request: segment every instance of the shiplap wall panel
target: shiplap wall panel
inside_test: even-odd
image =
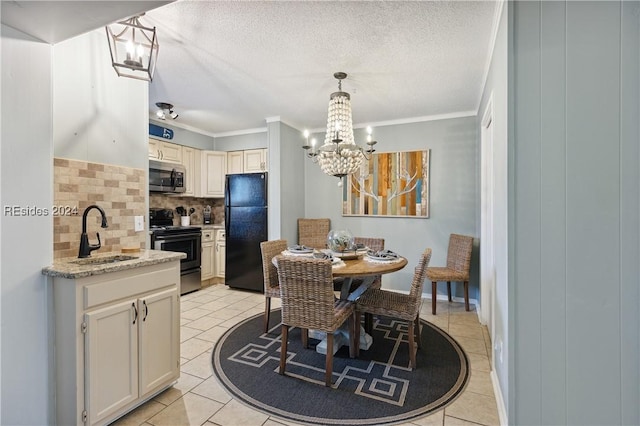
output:
[[[566,423],[566,396],[564,390],[566,384],[564,371],[566,356],[566,329],[565,310],[566,306],[565,281],[566,245],[565,241],[566,225],[566,195],[565,114],[566,102],[564,94],[566,90],[565,73],[565,38],[564,23],[567,15],[564,2],[542,2],[540,16],[542,30],[540,34],[541,45],[547,47],[541,50],[540,64],[541,90],[541,129],[540,133],[541,157],[545,159],[540,165],[541,203],[540,207],[541,223],[541,317],[541,344],[540,348],[541,366],[541,388],[545,390],[541,395],[542,423],[548,422],[562,424]]]
[[[640,131],[638,121],[640,114],[640,13],[639,2],[515,2],[511,25],[513,33],[512,116],[514,166],[510,168],[514,201],[510,216],[515,221],[509,246],[514,258],[510,307],[514,339],[511,378],[515,386],[509,390],[509,424],[640,424],[640,321],[639,316],[640,200]]]
[[[620,156],[620,91],[620,4],[616,2],[567,2],[566,37],[566,84],[567,220],[567,323],[567,415],[570,424],[620,424],[620,326],[619,322],[620,296],[620,273],[619,269],[620,249],[620,184],[619,180]],[[598,403],[585,405],[586,400]]]
[[[520,349],[516,365],[517,371],[515,389],[511,390],[516,398],[516,412],[536,425],[541,423],[540,412],[541,394],[538,390],[541,386],[541,334],[540,330],[541,318],[541,282],[540,173],[541,157],[540,130],[541,109],[540,89],[540,4],[536,2],[524,2],[516,4],[520,13],[515,14],[515,23],[514,48],[517,53],[514,60],[516,90],[519,96],[528,100],[516,104],[515,141],[515,169],[518,176],[523,175],[528,179],[515,179],[515,207],[516,220],[515,260],[516,278],[509,284],[514,287],[516,316],[527,320],[515,322],[515,338]],[[529,368],[518,368],[521,363]]]
[[[622,424],[640,424],[640,261],[640,245],[638,240],[640,233],[640,192],[638,188],[640,180],[639,162],[640,156],[640,53],[640,2],[622,2],[621,65],[621,115],[620,174],[621,212],[620,286],[620,320],[622,348],[621,354],[622,386]]]

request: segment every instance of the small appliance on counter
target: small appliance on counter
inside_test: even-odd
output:
[[[212,222],[212,213],[211,206],[207,205],[206,205],[203,210],[203,224],[211,224]]]

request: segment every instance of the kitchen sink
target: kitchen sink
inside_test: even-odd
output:
[[[138,259],[134,256],[122,255],[112,255],[114,256],[109,256],[93,258],[84,258],[69,262],[78,265],[99,265],[115,263],[123,261]]]

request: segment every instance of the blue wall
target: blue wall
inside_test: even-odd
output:
[[[335,178],[323,174],[318,165],[305,158],[302,143],[302,134],[298,145],[291,148],[298,151],[300,160],[305,163],[305,217],[330,217],[332,229],[348,228],[354,235],[366,237],[385,237],[385,247],[404,255],[409,261],[409,266],[400,271],[383,277],[383,287],[408,292],[413,274],[413,267],[417,264],[420,255],[427,246],[434,250],[430,265],[435,266],[445,266],[449,235],[453,232],[477,237],[476,220],[478,193],[477,171],[478,163],[476,117],[464,117],[376,127],[374,131],[378,152],[388,152],[430,149],[430,218],[366,217],[342,217],[342,194]],[[472,269],[470,297],[477,298],[478,279],[477,268],[477,239]],[[365,141],[363,128],[355,131],[356,141]],[[462,284],[456,288],[456,294],[462,298]],[[446,286],[442,283],[439,288],[440,293],[446,292]],[[324,134],[313,135],[320,141],[324,140]],[[430,286],[425,286],[425,292],[430,293]]]

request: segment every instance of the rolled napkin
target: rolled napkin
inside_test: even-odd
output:
[[[329,253],[321,252],[314,252],[313,257],[319,259],[326,259],[333,260],[333,256]]]
[[[314,251],[314,249],[313,248],[302,245],[295,245],[287,248],[287,250],[293,253],[297,252],[300,253],[310,253]]]
[[[382,260],[394,260],[399,258],[398,254],[390,250],[383,250],[379,251],[369,250],[367,252],[367,256],[368,256],[375,259]]]

